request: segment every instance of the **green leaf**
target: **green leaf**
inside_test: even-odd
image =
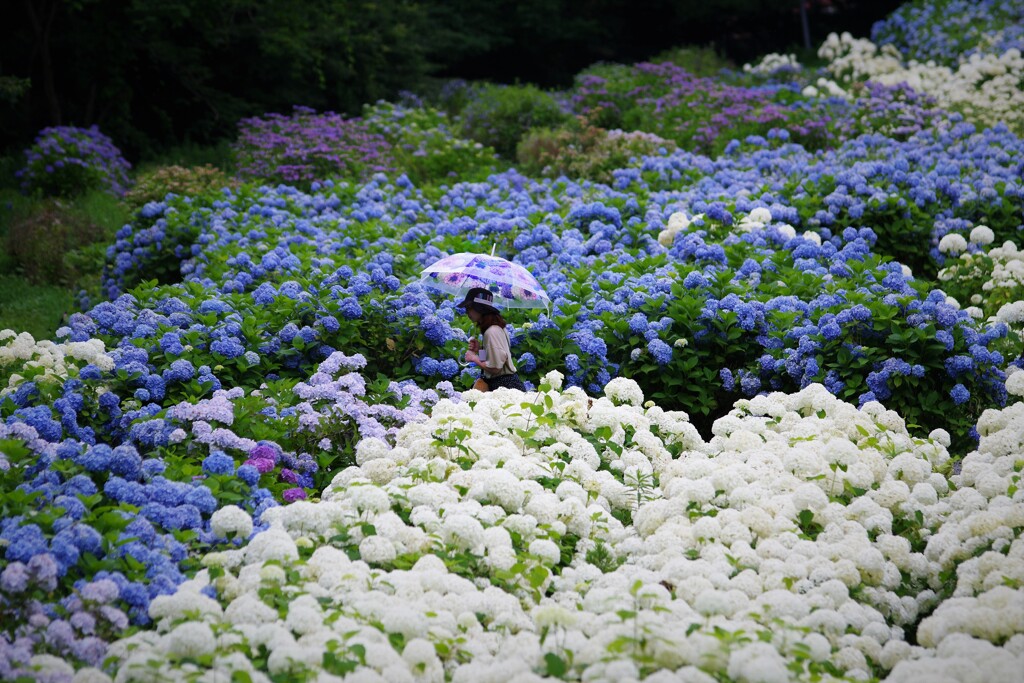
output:
[[[545,567],[538,565],[530,569],[527,574],[527,578],[531,586],[536,589],[543,585],[550,575],[550,571]]]
[[[550,652],[545,654],[544,658],[548,675],[558,678],[562,678],[566,673],[568,669],[566,662],[562,658],[555,654]]]

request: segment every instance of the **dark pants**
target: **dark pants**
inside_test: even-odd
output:
[[[517,389],[525,392],[526,388],[517,373],[501,375],[491,377],[481,377],[486,382],[488,389],[492,391],[498,388],[504,388]]]

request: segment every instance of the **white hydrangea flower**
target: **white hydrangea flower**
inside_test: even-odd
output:
[[[377,535],[364,538],[359,545],[359,552],[362,559],[367,562],[374,563],[389,563],[393,561],[397,555],[394,544],[388,539]]]
[[[803,238],[816,244],[820,246],[822,243],[821,236],[817,232],[811,231],[805,231],[802,235]]]
[[[615,377],[606,384],[604,391],[605,395],[614,402],[620,404],[624,403],[635,406],[641,406],[644,401],[644,396],[642,391],[638,384],[633,380],[625,377]]]
[[[540,557],[542,561],[548,564],[558,564],[561,556],[561,551],[557,544],[547,539],[536,539],[529,544],[529,553]]]
[[[984,225],[978,225],[970,232],[970,242],[980,246],[986,246],[994,241],[995,237],[992,229]]]
[[[263,561],[276,560],[283,561],[296,560],[298,556],[298,548],[294,539],[280,526],[272,525],[271,528],[256,535],[250,541],[246,549],[246,558],[255,561]]]
[[[174,628],[164,639],[164,646],[167,653],[175,656],[195,658],[214,653],[217,643],[211,628],[207,623],[199,622],[186,622]]]
[[[87,667],[76,670],[72,679],[72,683],[112,683],[111,677],[101,670],[91,667]]]
[[[689,225],[691,221],[684,212],[678,211],[680,212],[675,212],[670,215],[667,225],[668,229],[676,231],[685,230]]]
[[[564,377],[562,373],[557,370],[550,370],[544,377],[542,383],[548,384],[552,389],[553,391],[557,391],[561,390]]]
[[[356,464],[362,466],[371,460],[388,457],[391,451],[391,449],[387,442],[375,437],[368,437],[360,440],[356,445],[355,454]]]
[[[441,526],[441,532],[444,542],[464,550],[472,550],[483,543],[483,528],[479,521],[466,514],[452,514],[444,517]]]
[[[1024,397],[1024,371],[1018,371],[1008,376],[1005,386],[1008,393],[1015,396]]]
[[[253,532],[253,521],[250,515],[240,508],[234,505],[227,505],[214,512],[210,520],[211,530],[214,535],[221,538],[229,538],[233,536],[241,538],[248,538]]]
[[[940,239],[938,247],[941,253],[954,255],[959,254],[967,250],[967,241],[960,233],[948,233]]]

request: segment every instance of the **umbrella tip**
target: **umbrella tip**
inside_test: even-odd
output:
[[[491,256],[494,256],[494,254],[496,247],[496,243],[492,242]]]

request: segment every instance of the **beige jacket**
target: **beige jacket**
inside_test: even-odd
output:
[[[498,325],[492,325],[483,333],[483,348],[486,352],[486,358],[484,362],[488,369],[483,373],[489,377],[511,374],[517,371],[512,359],[510,347],[510,335],[507,328],[503,328]]]

